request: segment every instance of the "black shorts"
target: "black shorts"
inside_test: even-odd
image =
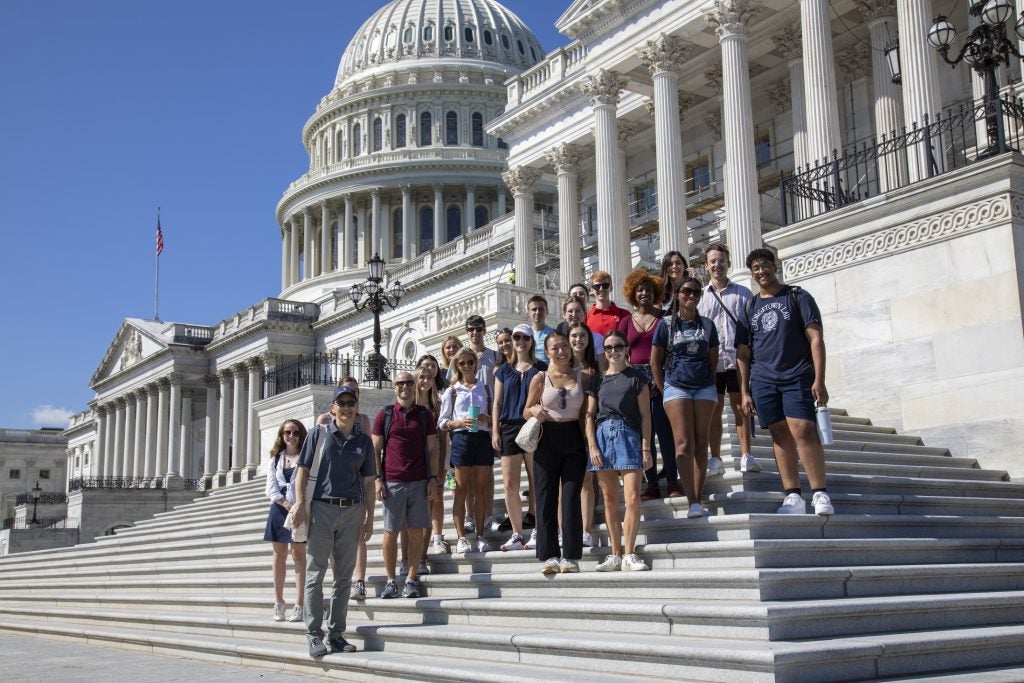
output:
[[[727,392],[731,394],[740,392],[738,373],[736,369],[716,373],[716,382],[718,394],[722,395]]]
[[[501,448],[500,455],[504,456],[517,455],[522,455],[525,453],[515,440],[523,424],[502,423],[500,425],[500,444]]]
[[[470,432],[465,430],[460,430],[452,433],[451,463],[453,467],[478,466],[493,466],[494,460],[494,454],[491,443],[491,435],[489,431]]]

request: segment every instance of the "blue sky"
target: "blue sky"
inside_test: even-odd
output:
[[[309,166],[300,139],[301,126],[332,85],[340,57],[353,34],[384,0],[307,0],[291,3],[266,0],[181,0],[163,3],[135,0],[5,0],[0,3],[0,237],[7,321],[1,351],[4,390],[0,396],[0,427],[63,426],[67,415],[84,409],[92,396],[87,384],[124,317],[153,317],[155,207],[161,206],[166,249],[161,259],[160,319],[211,325],[279,290],[280,242],[273,210],[285,187]],[[569,42],[552,27],[570,1],[510,0],[507,4],[533,29],[547,51]]]

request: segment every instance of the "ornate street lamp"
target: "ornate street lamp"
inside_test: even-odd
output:
[[[34,488],[30,490],[30,497],[33,502],[33,513],[31,521],[28,523],[32,526],[40,524],[37,517],[37,509],[38,503],[41,493],[41,489],[37,480]]]
[[[385,306],[394,309],[406,291],[397,279],[386,289],[384,282],[386,274],[384,261],[376,253],[368,262],[368,278],[362,283],[354,284],[349,291],[349,296],[357,312],[369,308],[374,317],[374,331],[373,335],[374,349],[367,360],[367,381],[375,381],[380,389],[383,381],[389,381],[386,367],[387,359],[380,352],[381,339],[380,314],[385,310]]]
[[[996,72],[999,66],[1010,63],[1010,54],[1024,60],[1024,56],[1007,37],[1005,24],[1013,15],[1013,5],[1011,0],[974,0],[968,10],[970,15],[978,20],[977,25],[967,36],[963,46],[954,58],[950,58],[949,53],[956,36],[956,27],[944,16],[938,16],[929,31],[928,41],[953,68],[964,61],[968,64],[985,80],[985,116],[988,141],[988,149],[983,156],[1003,153],[1006,148]],[[1024,40],[1024,23],[1021,17],[1016,24],[1016,33]]]

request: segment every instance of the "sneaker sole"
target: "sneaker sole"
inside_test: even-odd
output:
[[[542,570],[542,574],[549,575],[556,574],[560,573],[560,568],[556,567],[549,567],[545,566]]]

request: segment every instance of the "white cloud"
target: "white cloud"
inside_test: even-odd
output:
[[[42,405],[32,409],[32,422],[38,426],[45,427],[65,427],[74,414],[73,411],[49,405]]]

